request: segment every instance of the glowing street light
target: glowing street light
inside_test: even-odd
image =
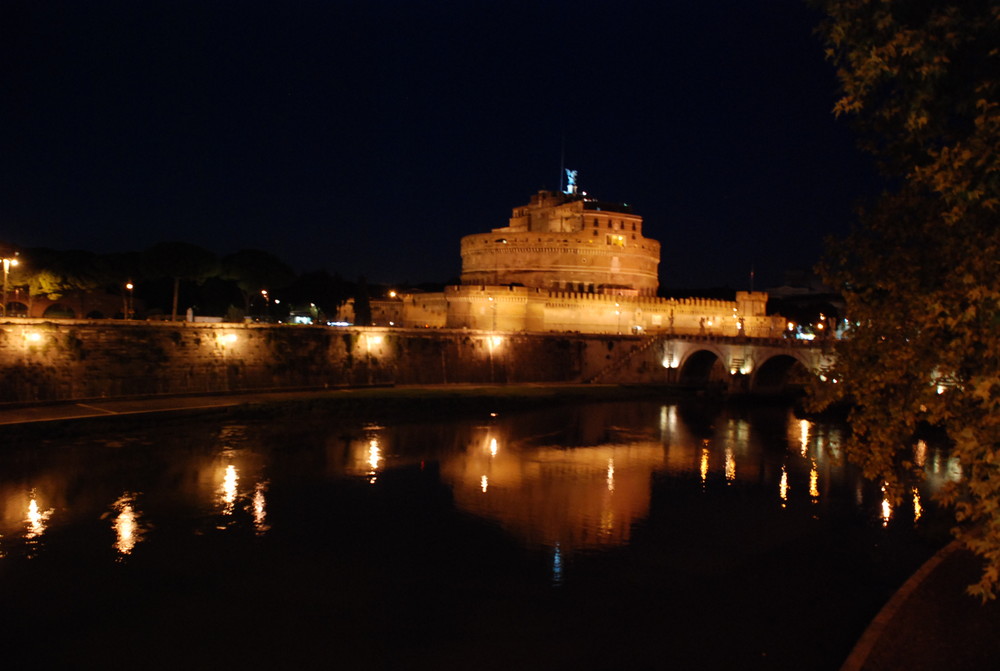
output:
[[[13,257],[8,257],[2,258],[3,268],[3,299],[2,314],[5,318],[7,315],[8,280],[9,271],[12,266],[16,266],[19,264],[16,252]]]
[[[128,292],[127,303],[126,301],[125,319],[131,319],[134,313],[134,285],[130,280],[124,285]]]

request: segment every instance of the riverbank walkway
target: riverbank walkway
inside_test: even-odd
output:
[[[53,403],[18,403],[0,404],[0,426],[27,425],[43,426],[47,422],[58,423],[114,417],[130,417],[140,420],[145,416],[191,415],[225,411],[229,409],[313,401],[350,401],[355,400],[415,402],[420,400],[475,399],[489,399],[531,403],[545,399],[578,400],[601,400],[644,397],[671,398],[668,389],[647,385],[566,383],[482,384],[461,384],[390,385],[378,386],[311,388],[292,390],[267,390],[246,392],[166,395],[91,399]]]
[[[5,406],[0,405],[0,425],[23,424],[88,419],[113,416],[122,416],[193,413],[275,402],[293,401],[300,398],[304,400],[345,393],[350,390],[301,390],[227,394],[140,397],[136,398],[90,399],[83,401],[46,404],[13,404]]]
[[[965,587],[977,580],[980,567],[975,556],[952,543],[926,562],[897,592],[875,618],[842,666],[840,671],[975,671],[1000,669],[1000,599],[984,604],[965,594]],[[40,429],[47,422],[61,422],[118,416],[139,418],[146,414],[152,420],[159,415],[199,414],[259,404],[280,403],[352,394],[356,389],[258,392],[246,394],[105,399],[40,405],[0,406],[0,426],[33,424]],[[431,388],[414,386],[413,390]],[[401,393],[397,386],[392,393]]]

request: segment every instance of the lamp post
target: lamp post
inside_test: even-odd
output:
[[[128,292],[127,303],[126,301],[125,320],[131,319],[134,312],[134,284],[130,281],[128,281],[125,286]]]
[[[269,321],[269,308],[270,300],[268,292],[266,289],[262,289],[260,293],[265,300],[265,321]]]
[[[14,257],[6,257],[2,259],[3,267],[3,300],[2,313],[5,318],[7,314],[8,278],[10,267],[18,265],[18,259]]]

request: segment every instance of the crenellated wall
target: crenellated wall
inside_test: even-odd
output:
[[[700,298],[663,298],[648,296],[619,296],[606,294],[553,291],[504,285],[500,286],[451,286],[445,287],[443,309],[435,323],[422,313],[421,318],[440,326],[537,332],[577,332],[599,334],[638,333],[667,333],[684,335],[747,336],[758,338],[781,337],[785,327],[785,319],[779,315],[766,315],[767,293],[737,291],[735,301]],[[416,323],[407,314],[409,297],[394,302],[398,309],[397,323],[411,325]]]

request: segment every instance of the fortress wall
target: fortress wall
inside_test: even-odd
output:
[[[737,292],[737,301],[695,298],[680,299],[630,295],[615,295],[584,292],[552,291],[505,285],[447,286],[443,303],[447,318],[446,322],[421,322],[404,315],[403,324],[408,326],[445,325],[449,328],[469,328],[489,330],[610,334],[649,333],[666,331],[681,335],[695,335],[781,337],[785,322],[781,316],[765,314],[766,293]]]
[[[659,245],[658,241],[642,238],[630,239],[626,246],[606,245],[603,231],[597,239],[577,232],[562,234],[540,233],[534,238],[513,236],[498,238],[495,232],[465,236],[461,241],[462,281],[465,285],[518,283],[531,287],[550,287],[554,284],[590,285],[599,286],[607,284],[629,286],[642,293],[655,293],[658,282]]]
[[[0,402],[58,401],[163,394],[229,392],[264,389],[376,384],[544,382],[579,381],[591,377],[641,340],[611,335],[506,333],[498,335],[472,330],[337,328],[314,326],[219,324],[9,319],[0,324]]]

